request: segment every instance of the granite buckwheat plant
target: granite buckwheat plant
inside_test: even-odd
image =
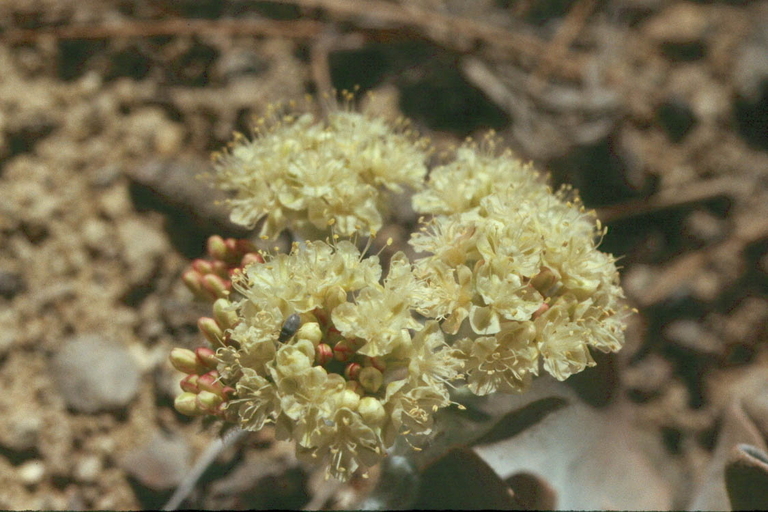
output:
[[[447,163],[431,170],[427,179],[428,144],[402,122],[392,123],[360,113],[339,108],[322,121],[309,114],[269,115],[251,140],[238,136],[225,153],[215,156],[215,184],[232,195],[228,201],[233,222],[252,228],[259,224],[262,238],[273,239],[287,228],[297,240],[288,254],[260,252],[248,241],[210,237],[207,259],[196,260],[182,278],[195,295],[212,303],[212,318],[200,318],[199,327],[213,348],[173,349],[170,362],[185,374],[175,406],[183,414],[213,417],[246,430],[258,430],[272,422],[279,438],[294,440],[298,457],[324,465],[327,476],[344,479],[381,461],[399,435],[415,446],[433,432],[435,412],[453,404],[449,390],[464,385],[474,394],[524,392],[541,368],[560,380],[595,364],[589,348],[611,353],[621,348],[626,314],[614,258],[596,249],[604,230],[569,187],[553,192],[538,173],[508,152],[497,152],[492,135],[482,144],[464,143]],[[423,257],[411,262],[402,251],[392,256],[385,276],[379,258],[356,246],[357,239],[376,235],[395,191],[413,190],[412,207],[426,218],[409,243]]]

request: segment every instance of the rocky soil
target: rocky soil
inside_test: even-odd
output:
[[[224,146],[234,131],[246,132],[269,103],[359,86],[361,102],[385,116],[405,115],[440,148],[492,129],[522,157],[551,172],[554,184],[572,182],[610,230],[601,247],[620,255],[627,297],[640,310],[630,328],[626,350],[570,381],[567,393],[590,411],[561,421],[614,421],[598,415],[621,408],[623,418],[649,440],[637,452],[652,462],[637,474],[653,474],[659,507],[725,508],[723,469],[729,450],[743,441],[765,450],[768,427],[768,1],[545,0],[259,1],[225,0],[5,0],[0,7],[0,390],[0,509],[153,509],[161,506],[216,434],[172,409],[180,377],[166,361],[171,347],[201,345],[196,319],[207,312],[183,287],[179,276],[210,235],[249,236],[228,221],[205,181],[194,178],[209,170],[208,155]],[[341,508],[357,506],[375,482],[337,485],[302,463],[266,429],[224,452],[208,470],[187,504],[204,508]],[[402,247],[414,225],[413,213],[405,206],[383,231]],[[585,503],[567,497],[556,484],[561,505]]]

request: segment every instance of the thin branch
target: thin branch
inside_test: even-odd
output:
[[[670,209],[698,203],[723,197],[736,197],[741,191],[743,185],[730,178],[718,178],[704,181],[696,181],[678,188],[663,190],[647,199],[635,200],[607,207],[597,209],[598,216],[605,224],[628,218],[650,214]]]
[[[457,46],[457,35],[471,38],[497,50],[508,51],[536,62],[551,62],[552,68],[556,68],[563,77],[577,79],[581,77],[585,59],[584,55],[567,51],[555,58],[547,53],[548,44],[535,36],[511,32],[507,29],[470,19],[448,15],[411,6],[405,6],[376,0],[275,0],[276,2],[299,5],[309,8],[320,8],[339,16],[367,19],[381,24],[381,22],[417,28],[437,43],[449,48],[463,50]]]
[[[167,511],[172,511],[177,509],[191,493],[198,481],[207,469],[223,451],[232,446],[242,439],[250,432],[242,429],[237,429],[221,438],[213,440],[195,463],[193,467],[184,478],[162,510]]]
[[[130,21],[97,25],[93,24],[80,24],[32,29],[12,29],[0,34],[0,41],[11,43],[23,43],[32,42],[46,36],[58,39],[106,39],[116,37],[148,37],[170,35],[214,34],[243,35],[305,39],[316,37],[322,31],[323,23],[310,20],[282,21],[269,20],[241,19],[204,20],[194,19],[168,19],[155,21]]]

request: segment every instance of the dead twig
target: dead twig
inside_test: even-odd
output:
[[[464,51],[456,44],[461,37],[474,39],[494,49],[511,52],[532,62],[552,61],[551,68],[557,70],[561,77],[571,79],[581,79],[585,56],[566,51],[555,59],[547,53],[548,44],[535,36],[511,32],[505,29],[470,19],[447,15],[414,7],[390,3],[379,0],[276,0],[277,2],[300,5],[309,8],[320,8],[339,16],[370,20],[380,26],[367,27],[376,31],[383,24],[397,24],[418,29],[438,44],[455,50]]]
[[[547,45],[545,52],[549,57],[548,59],[542,59],[532,78],[538,81],[545,80],[549,74],[553,71],[553,64],[563,62],[567,54],[570,46],[582,30],[597,4],[596,0],[579,0],[568,13],[552,39]]]
[[[649,198],[631,201],[607,207],[597,209],[597,215],[605,224],[628,218],[646,215],[670,209],[724,197],[734,197],[740,192],[742,185],[731,178],[718,178],[709,180],[694,182],[678,188],[663,190]]]
[[[717,262],[737,262],[742,256],[744,249],[753,243],[768,238],[768,218],[748,216],[743,215],[734,220],[735,228],[730,237],[715,245],[682,255],[662,267],[654,279],[654,284],[643,292],[642,296],[636,298],[637,305],[642,308],[646,308],[659,304],[694,282],[709,269],[717,270]]]
[[[0,41],[15,44],[32,42],[44,37],[52,37],[56,39],[105,39],[117,37],[147,37],[173,35],[219,34],[293,38],[298,39],[306,39],[315,37],[322,32],[324,24],[311,20],[280,21],[270,20],[236,19],[207,20],[191,19],[168,19],[156,21],[133,21],[98,25],[88,24],[81,24],[33,29],[13,29],[0,34]]]

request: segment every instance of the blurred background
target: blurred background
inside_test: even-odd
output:
[[[596,356],[599,366],[534,396],[558,395],[564,400],[506,422],[507,428],[479,441],[475,451],[519,497],[517,505],[586,508],[718,509],[734,506],[732,468],[741,442],[756,447],[748,461],[759,481],[768,427],[768,1],[561,0],[0,0],[0,509],[148,509],[160,507],[216,434],[172,409],[180,375],[166,363],[170,348],[202,345],[195,321],[209,310],[193,302],[179,276],[191,259],[202,256],[208,235],[249,236],[230,223],[201,174],[210,171],[209,157],[274,102],[358,87],[361,105],[388,118],[404,115],[440,149],[492,130],[520,157],[551,173],[552,184],[572,183],[609,229],[601,249],[619,256],[626,295],[639,312],[629,325],[626,349],[614,356]],[[220,454],[187,503],[202,508],[341,508],[357,506],[377,481],[326,482],[266,429]],[[402,249],[417,221],[406,203],[383,230]]]

